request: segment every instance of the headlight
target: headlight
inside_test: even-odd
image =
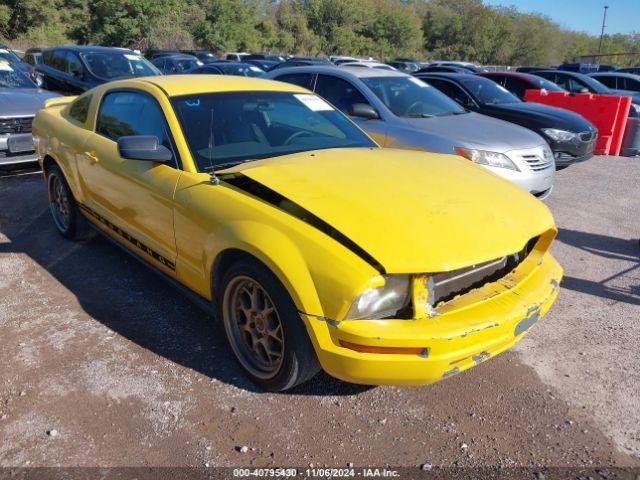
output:
[[[410,275],[384,275],[385,284],[379,287],[369,288],[360,294],[354,301],[348,311],[345,318],[351,320],[361,319],[363,320],[384,318],[395,314],[407,305],[410,295]]]
[[[515,170],[515,171],[519,171],[519,169],[512,160],[505,155],[500,153],[466,148],[460,147],[456,147],[455,150],[459,155],[478,164]]]
[[[555,141],[560,142],[567,142],[572,140],[578,136],[578,134],[573,132],[562,130],[550,128],[546,128],[541,131],[548,137]]]

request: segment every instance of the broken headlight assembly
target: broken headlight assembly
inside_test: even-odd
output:
[[[456,153],[466,159],[478,164],[487,166],[503,168],[519,171],[519,169],[511,159],[502,153],[481,150],[459,147],[455,148]]]
[[[411,288],[411,279],[410,275],[383,275],[384,285],[368,288],[363,291],[352,303],[345,317],[345,320],[366,320],[386,318],[394,315],[406,307],[410,300]]]

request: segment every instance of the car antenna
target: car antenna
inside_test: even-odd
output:
[[[219,178],[215,175],[215,171],[213,163],[213,127],[214,111],[212,107],[210,110],[210,133],[208,145],[209,154],[208,157],[210,165],[209,164],[210,170],[210,183],[213,185],[218,185],[220,182]]]

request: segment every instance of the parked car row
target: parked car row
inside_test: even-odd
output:
[[[266,77],[295,83],[315,91],[356,121],[382,145],[462,155],[521,185],[542,199],[551,192],[554,177],[549,171],[591,158],[598,133],[594,127],[582,117],[566,110],[521,101],[527,88],[580,92],[590,87],[595,93],[626,94],[634,97],[634,103],[640,103],[640,93],[625,89],[639,88],[632,74],[596,73],[590,76],[566,70],[534,70],[534,74],[507,72],[487,72],[468,62],[435,61],[425,66],[413,59],[400,58],[396,60],[416,67],[411,78],[389,65],[352,57],[334,57],[330,60],[313,57],[291,57],[287,59],[277,55],[234,52],[227,54],[227,59],[219,60],[209,51],[154,50],[145,52],[148,59],[128,49],[85,46],[74,46],[28,51],[35,64],[34,71],[47,89],[69,95],[79,94],[94,86],[117,79],[165,74],[204,74]],[[522,156],[531,155],[526,168],[519,164],[523,158],[507,152],[521,150]],[[267,72],[255,63],[280,61]],[[612,90],[597,81],[598,76],[612,85],[625,88]],[[516,124],[535,133],[534,138],[526,138]],[[489,116],[502,121],[499,125],[489,125]],[[539,148],[536,154],[526,151]],[[384,77],[398,78],[392,82]],[[326,78],[334,79],[330,86]],[[418,87],[406,82],[417,82]],[[411,111],[400,111],[411,106]]]

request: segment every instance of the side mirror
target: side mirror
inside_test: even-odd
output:
[[[359,103],[351,105],[350,114],[352,116],[363,118],[369,120],[378,119],[380,118],[378,113],[371,105],[367,104]]]
[[[119,138],[117,142],[119,154],[123,158],[131,160],[136,160],[149,161],[161,163],[165,163],[172,160],[173,156],[171,151],[159,143],[157,137],[153,136],[124,136]]]

